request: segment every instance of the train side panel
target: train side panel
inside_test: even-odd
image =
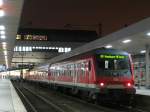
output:
[[[80,89],[84,89],[84,90],[92,88],[92,90],[95,86],[96,80],[95,72],[94,57],[90,57],[90,58],[74,61],[73,62],[63,63],[54,64],[50,66],[50,69],[48,75],[49,73],[49,78],[50,82],[64,86],[67,86],[65,85],[72,87],[70,88],[75,87],[76,87]]]

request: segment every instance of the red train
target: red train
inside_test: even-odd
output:
[[[41,82],[46,82],[50,84],[55,88],[64,89],[75,94],[83,94],[94,100],[95,99],[97,99],[97,97],[104,98],[99,96],[108,96],[105,98],[112,98],[116,100],[122,100],[124,97],[126,101],[133,97],[135,93],[134,83],[133,66],[132,62],[131,57],[128,53],[120,50],[111,49],[107,49],[101,48],[103,49],[98,49],[82,54],[54,63],[50,64],[47,70],[40,70],[42,69],[32,71],[29,73],[31,74],[26,77],[28,80],[33,80]]]

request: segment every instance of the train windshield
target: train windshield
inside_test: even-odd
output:
[[[97,73],[98,75],[111,76],[131,76],[130,65],[129,59],[127,55],[114,55],[110,54],[112,55],[108,54],[110,55],[106,54],[100,54],[102,55],[98,55],[96,56],[97,64]]]

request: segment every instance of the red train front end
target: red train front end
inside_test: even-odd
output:
[[[127,100],[131,99],[134,95],[136,91],[135,90],[134,85],[133,68],[132,61],[130,56],[128,53],[121,51],[113,51],[113,53],[111,49],[111,52],[103,52],[101,51],[96,54],[96,62],[95,66],[96,70],[96,83],[97,85],[100,89],[100,95],[108,96],[105,98],[108,98],[116,100],[123,100],[123,99]]]

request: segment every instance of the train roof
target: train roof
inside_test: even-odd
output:
[[[87,58],[93,56],[100,54],[106,54],[121,55],[126,55],[126,56],[130,54],[125,51],[117,49],[108,49],[103,47],[101,48],[95,49],[87,52],[76,55],[68,58],[67,57],[64,59],[54,62],[55,63],[57,63],[65,61],[71,61],[69,60],[74,61]],[[48,64],[52,64],[54,63],[50,63]]]
[[[91,55],[93,55],[103,53],[110,53],[117,54],[128,55],[128,53],[124,51],[117,49],[108,49],[101,47],[103,48],[92,49],[94,50],[89,51],[79,54],[73,54],[75,55],[71,54],[72,52],[61,55],[51,59],[46,63],[44,64],[42,64],[36,67],[37,70],[37,68],[40,69],[46,67],[47,67],[51,64],[64,61],[69,61],[71,59],[76,60],[74,59],[78,59],[84,56]],[[61,58],[62,55],[63,58]],[[64,56],[66,57],[63,57]]]
[[[117,49],[97,49],[94,51],[96,54],[106,53],[117,54],[128,55],[130,54],[125,51]]]
[[[64,57],[61,61],[60,59],[56,60],[51,59],[50,61],[52,62],[48,62],[44,64],[34,67],[34,70],[37,70],[38,68],[39,71],[44,70],[44,71],[48,71],[48,68],[50,64],[57,63],[64,61],[66,61],[80,59],[85,56],[86,56],[94,55],[99,54],[103,53],[102,54],[104,53],[108,54],[108,53],[112,54],[116,54],[129,55],[126,51],[121,50],[117,49],[108,49],[101,47],[103,48],[99,48],[89,51],[76,55],[71,56],[73,57],[67,57],[67,55],[65,59]],[[64,55],[66,55],[65,53]]]

